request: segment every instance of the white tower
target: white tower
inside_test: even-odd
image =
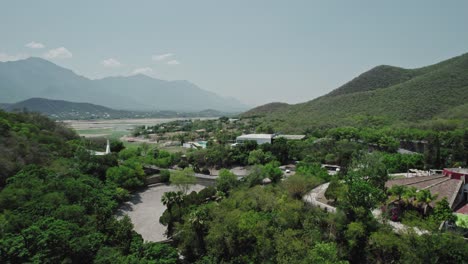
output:
[[[110,154],[111,153],[110,148],[110,143],[108,139],[107,140],[107,144],[105,154]]]

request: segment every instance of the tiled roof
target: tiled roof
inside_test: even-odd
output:
[[[435,202],[441,200],[446,197],[451,207],[461,187],[463,182],[457,179],[451,179],[447,177],[440,175],[433,175],[431,176],[426,176],[409,178],[389,180],[386,184],[386,187],[389,188],[395,185],[404,185],[410,187],[414,187],[418,189],[418,190],[427,189],[434,195],[438,195],[437,199],[432,203],[434,205]]]
[[[390,180],[386,182],[385,186],[388,188],[392,187],[394,185],[407,185],[416,184],[416,183],[420,184],[424,182],[429,181],[436,179],[446,179],[448,178],[442,175],[433,175],[431,176],[423,176],[407,178],[397,179]]]
[[[466,204],[460,208],[456,211],[456,213],[465,214],[467,214],[468,216],[468,204]]]

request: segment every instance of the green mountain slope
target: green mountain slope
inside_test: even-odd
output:
[[[376,116],[395,121],[418,121],[431,119],[443,113],[450,113],[452,118],[463,118],[454,114],[464,112],[450,110],[465,104],[468,100],[468,53],[443,62],[423,68],[409,70],[388,66],[379,66],[363,74],[337,89],[326,95],[305,103],[298,104],[278,109],[265,115],[255,109],[245,113],[242,117],[261,116],[274,123],[277,128],[286,131],[293,129],[302,129],[320,126],[330,126],[351,124],[356,116]]]
[[[291,105],[289,105],[289,104],[277,102],[272,102],[274,103],[269,103],[255,108],[248,111],[243,114],[245,116],[263,116],[277,112]]]

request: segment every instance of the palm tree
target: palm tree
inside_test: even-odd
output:
[[[422,204],[423,210],[423,214],[425,215],[427,214],[427,210],[430,205],[430,203],[436,199],[438,195],[432,195],[432,194],[429,190],[425,189],[424,190],[420,190],[416,195],[416,199],[421,206]]]
[[[408,187],[403,185],[393,185],[388,191],[390,194],[398,197],[398,202],[400,203],[402,199],[402,197],[405,193],[407,191]]]
[[[407,187],[402,195],[403,200],[406,205],[406,206],[411,205],[415,206],[414,205],[415,198],[417,193],[417,189],[414,187]]]
[[[169,214],[170,219],[169,219],[166,233],[168,237],[172,236],[174,226],[173,222],[173,214],[172,212],[173,206],[176,201],[176,199],[175,199],[177,195],[175,192],[165,192],[161,198],[161,203],[162,201],[163,205],[167,206],[167,210]]]
[[[183,202],[184,198],[184,193],[180,191],[173,193],[173,198],[174,202],[179,208],[180,210],[181,204]]]
[[[200,255],[204,254],[206,250],[205,247],[204,235],[205,229],[205,223],[207,220],[207,212],[202,208],[191,212],[189,218],[189,222],[195,232],[199,245]]]
[[[162,197],[161,200],[161,201],[163,204],[163,205],[167,206],[167,210],[170,212],[168,213],[172,213],[172,208],[174,204],[175,202],[176,204],[176,197],[178,195],[174,192],[165,192]]]

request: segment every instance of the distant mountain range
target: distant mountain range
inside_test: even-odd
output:
[[[155,79],[144,75],[137,75],[125,77],[110,77],[96,80],[92,80],[76,74],[72,71],[40,58],[32,58],[10,62],[0,62],[0,103],[14,103],[32,98],[43,98],[76,102],[84,102],[116,109],[152,111],[157,110],[190,111],[201,111],[207,109],[214,109],[226,112],[237,112],[247,110],[247,106],[232,98],[222,97],[216,94],[202,89],[187,81],[167,81]]]
[[[159,111],[139,111],[117,110],[102,106],[88,103],[79,103],[60,100],[55,100],[40,98],[32,98],[27,100],[12,104],[0,104],[0,109],[11,112],[20,111],[38,112],[55,119],[59,119],[63,120],[68,119],[106,119],[129,118],[150,118],[195,117],[213,117],[228,116],[231,114],[213,110],[205,110],[198,112],[193,112]]]
[[[273,103],[257,107],[244,113],[241,117],[260,117],[267,121],[280,131],[300,131],[308,128],[329,127],[340,125],[354,125],[358,121],[370,117],[403,122],[413,122],[438,118],[446,118],[464,120],[468,117],[468,53],[430,66],[414,69],[406,69],[384,65],[376,67],[362,74],[328,94],[307,102],[293,105],[281,103]]]

